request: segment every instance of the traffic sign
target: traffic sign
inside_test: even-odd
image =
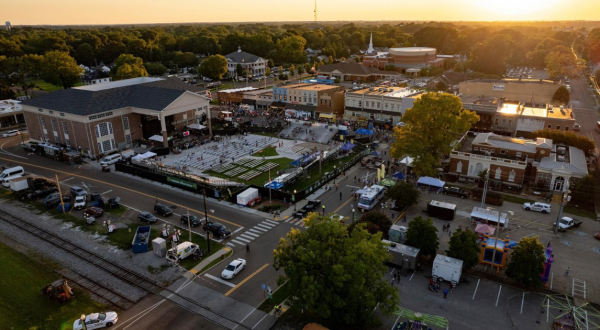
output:
[[[265,291],[266,289],[266,285],[264,284],[260,285],[262,286],[262,290]]]

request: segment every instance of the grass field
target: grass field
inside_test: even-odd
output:
[[[229,177],[220,173],[215,172],[211,170],[204,172],[212,176],[213,176],[231,180],[242,182],[246,184],[253,184],[261,186],[265,184],[269,179],[269,173],[268,171],[248,181],[239,180],[237,177]],[[277,175],[276,176],[277,171],[284,168],[292,162],[292,160],[288,158],[283,157],[279,158],[265,160],[265,162],[271,162],[279,164],[280,166],[276,168],[271,170],[271,179],[274,179]],[[240,175],[246,172],[241,173]],[[248,167],[248,171],[250,170]]]
[[[60,304],[41,295],[40,290],[47,285],[60,277],[44,266],[22,254],[0,243],[0,296],[0,329],[21,329],[54,330],[59,329],[64,330],[71,329],[74,320],[81,315],[104,310],[108,308],[92,300],[87,294],[75,289],[75,298],[68,302]]]
[[[286,191],[291,191],[295,190],[300,191],[306,188],[319,180],[321,177],[319,174],[319,169],[318,165],[314,165],[311,169],[308,175],[297,181],[291,185],[286,187]],[[334,170],[334,166],[339,166],[351,160],[356,155],[351,155],[332,161],[328,161],[321,165],[321,173],[323,174]]]
[[[276,150],[276,148],[271,146],[267,146],[267,147],[261,150],[254,154],[252,155],[258,157],[264,156],[265,157],[275,156],[279,155]]]

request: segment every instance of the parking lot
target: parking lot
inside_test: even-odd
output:
[[[600,230],[600,223],[592,220],[567,214],[562,214],[583,221],[581,227],[554,234],[552,225],[558,216],[558,205],[553,203],[551,214],[545,214],[523,210],[522,205],[505,201],[500,208],[502,212],[512,211],[515,215],[509,215],[509,224],[507,229],[499,233],[501,237],[509,235],[510,239],[518,242],[521,238],[536,236],[545,247],[549,242],[553,248],[554,259],[548,284],[548,288],[558,292],[571,295],[575,292],[577,296],[600,304],[600,281],[596,275],[600,270],[600,241],[594,238],[594,234]],[[434,225],[439,229],[440,245],[439,252],[448,249],[449,235],[441,230],[443,225],[450,223],[450,230],[454,231],[460,226],[474,230],[469,217],[473,206],[480,206],[480,202],[472,200],[432,193],[422,193],[419,205],[410,209],[407,215],[409,220],[419,216],[428,216],[421,211],[426,209],[427,203],[431,200],[444,201],[458,205],[455,220],[450,222],[437,219],[433,219]],[[484,265],[477,265],[478,270],[489,271]],[[570,271],[568,276],[563,276],[568,266]],[[407,225],[402,223],[398,225]]]

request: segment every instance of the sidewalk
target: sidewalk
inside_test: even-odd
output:
[[[215,260],[222,258],[226,254],[232,250],[230,247],[226,246],[221,249],[208,257],[203,259],[202,261],[189,271],[190,272],[186,274],[191,274],[195,275],[199,273],[207,266]]]

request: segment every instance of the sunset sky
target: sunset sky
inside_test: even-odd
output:
[[[174,23],[183,22],[245,22],[276,21],[313,21],[314,0],[229,0],[221,1],[199,0],[105,0],[101,1],[79,0],[0,0],[0,21],[10,21],[14,25],[58,24],[62,25],[79,24]],[[459,21],[540,20],[600,20],[600,0],[427,0],[415,1],[381,0],[372,2],[361,0],[319,0],[318,5],[318,21],[385,20],[434,20]]]

